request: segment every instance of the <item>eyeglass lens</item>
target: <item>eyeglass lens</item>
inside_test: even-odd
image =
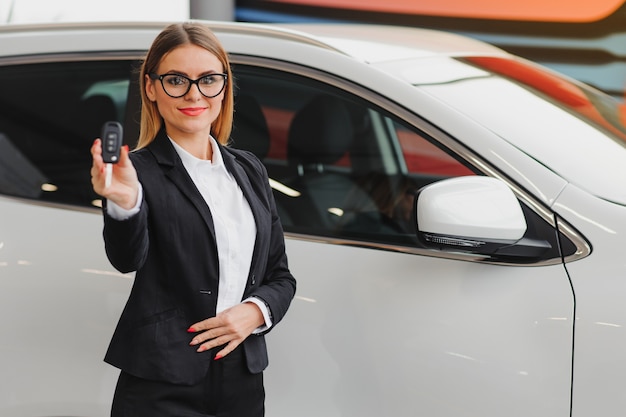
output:
[[[208,97],[213,97],[220,94],[225,85],[225,76],[222,74],[213,74],[202,77],[197,80],[191,80],[185,76],[174,74],[169,75],[164,75],[162,78],[162,84],[165,91],[168,95],[175,97],[185,96],[190,89],[192,84],[196,84],[202,94]]]

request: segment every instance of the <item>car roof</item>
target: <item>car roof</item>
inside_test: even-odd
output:
[[[437,56],[498,55],[506,54],[503,50],[483,42],[456,34],[441,31],[411,27],[364,24],[304,24],[280,25],[282,28],[286,28],[301,32],[351,56],[370,63]]]
[[[206,21],[207,25],[217,34],[235,34],[289,41],[334,51],[368,63],[392,61],[433,56],[452,56],[505,54],[502,50],[479,41],[445,32],[405,27],[358,24],[261,24],[236,22]],[[146,51],[156,34],[170,22],[92,22],[88,23],[54,23],[0,26],[0,42],[4,45],[0,53],[0,57],[70,52],[125,51]]]

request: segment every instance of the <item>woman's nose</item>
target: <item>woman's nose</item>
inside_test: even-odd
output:
[[[202,97],[202,94],[201,94],[199,85],[197,83],[193,83],[185,96],[185,98],[192,99],[197,99]]]

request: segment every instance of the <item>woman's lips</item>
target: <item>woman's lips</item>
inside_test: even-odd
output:
[[[191,107],[189,108],[180,108],[179,111],[184,114],[188,116],[197,116],[204,112],[207,109],[204,107]]]

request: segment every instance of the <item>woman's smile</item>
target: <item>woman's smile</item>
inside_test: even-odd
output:
[[[178,110],[182,113],[188,116],[192,116],[192,117],[201,115],[207,108],[208,107],[187,107],[183,108],[179,108]]]

